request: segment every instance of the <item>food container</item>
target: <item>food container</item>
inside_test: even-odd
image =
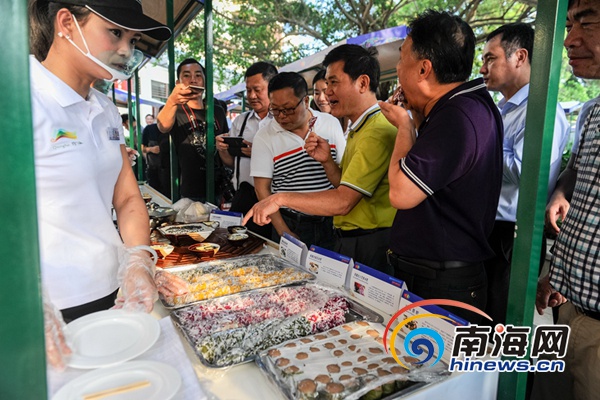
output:
[[[199,243],[189,246],[187,249],[197,254],[202,257],[213,257],[217,253],[220,248],[219,244],[203,242],[205,243]]]
[[[214,260],[186,266],[170,268],[169,272],[185,280],[189,285],[189,293],[171,298],[166,298],[161,295],[161,302],[167,308],[178,308],[201,301],[260,288],[287,285],[300,282],[304,282],[315,279],[314,275],[307,272],[300,267],[280,258],[270,254],[264,255],[250,255],[220,260]]]
[[[245,233],[233,233],[229,235],[228,234],[227,239],[229,243],[235,246],[241,246],[249,239],[249,235]]]
[[[227,227],[228,232],[231,234],[239,233],[243,233],[243,234],[247,233],[247,227],[238,225],[234,225],[236,226],[231,226]]]
[[[154,244],[151,246],[156,252],[159,259],[163,259],[173,252],[174,248],[172,245],[164,243],[159,243],[161,244]]]
[[[446,368],[419,368],[412,364],[416,359],[402,355],[400,349],[395,350],[404,364],[412,367],[410,371],[399,365],[391,355],[384,350],[382,336],[385,329],[382,324],[363,321],[355,321],[334,328],[326,332],[290,341],[260,352],[255,360],[261,369],[288,399],[384,399],[399,398],[429,383],[445,379],[449,373]]]
[[[212,368],[221,368],[253,360],[259,351],[290,339],[300,338],[355,320],[365,320],[382,321],[381,316],[357,304],[348,298],[340,291],[314,284],[308,284],[258,290],[204,302],[172,311],[171,316],[190,344],[203,364]]]
[[[193,224],[172,225],[158,228],[156,229],[167,238],[173,245],[178,246],[184,245],[184,239],[190,238],[197,242],[204,242],[213,232],[215,230],[202,223],[195,223]]]

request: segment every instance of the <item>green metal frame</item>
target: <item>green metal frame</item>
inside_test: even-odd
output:
[[[37,222],[36,197],[29,75],[27,5],[26,1],[1,0],[0,36],[4,38],[2,50],[6,62],[0,63],[0,75],[4,77],[3,84],[4,95],[0,97],[0,114],[4,130],[3,145],[6,150],[0,160],[0,220],[3,224],[0,234],[0,250],[3,256],[0,284],[0,304],[2,319],[0,329],[0,399],[43,399],[47,397],[45,350],[40,278],[40,265]]]
[[[211,202],[215,201],[214,169],[215,145],[214,103],[213,80],[213,25],[212,0],[204,0],[205,40],[205,60],[206,74],[205,78],[206,96],[206,103],[207,107],[206,114],[207,128],[206,175],[206,199]]]
[[[41,399],[47,397],[40,276],[40,267],[35,190],[35,182],[29,82],[27,17],[26,2],[2,0],[3,12],[0,16],[0,34],[11,39],[5,41],[3,50],[11,63],[0,63],[0,72],[5,78],[5,89],[11,95],[0,97],[0,112],[5,125],[4,145],[9,150],[0,160],[0,187],[7,188],[0,197],[0,221],[13,228],[0,231],[0,249],[5,256],[3,263],[3,277],[0,281],[0,287],[3,321],[0,325],[0,354],[4,362],[0,364],[0,399]],[[531,68],[537,72],[532,76],[528,112],[522,176],[522,186],[517,217],[518,227],[514,251],[507,323],[518,325],[531,325],[533,310],[548,173],[560,68],[560,61],[566,16],[567,0],[549,0],[538,3],[536,27],[536,57]],[[497,399],[522,399],[525,395],[526,374],[501,373]],[[212,97],[212,47],[207,50],[207,96]],[[170,88],[174,88],[174,42],[172,38],[169,44],[170,74]],[[168,24],[173,27],[173,0],[167,0]],[[206,28],[212,28],[212,18],[210,10]],[[213,8],[210,0],[206,4],[205,13]],[[209,34],[206,42],[212,46],[212,38]],[[174,179],[173,188],[179,186]]]
[[[179,188],[179,164],[177,155],[172,137],[170,135],[169,140],[170,161],[171,183],[171,199],[173,203],[180,199]],[[172,35],[168,42],[168,55],[169,63],[168,67],[169,77],[169,93],[171,93],[175,86],[175,67],[174,44],[175,39]],[[167,24],[172,31],[174,30],[173,0],[166,0],[166,6]]]
[[[547,198],[547,187],[559,83],[567,4],[567,0],[547,0],[538,3],[535,38],[534,44],[536,55],[533,59],[531,80],[527,112],[520,192],[517,213],[517,225],[512,262],[507,319],[507,324],[532,326],[540,258],[545,209]],[[501,373],[498,388],[498,399],[525,399],[528,374],[521,373]]]

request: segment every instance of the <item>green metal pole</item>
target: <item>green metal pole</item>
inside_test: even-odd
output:
[[[131,88],[132,82],[131,77],[127,82],[127,97],[128,119],[129,141],[129,147],[136,150],[136,143],[135,130],[133,126],[133,121],[134,115],[133,115],[132,92]],[[137,173],[137,169],[133,168],[137,180],[140,180],[140,176]]]
[[[179,167],[177,154],[175,150],[173,139],[170,136],[169,141],[171,182],[171,199],[173,203],[180,199],[179,189]],[[173,34],[168,42],[168,55],[169,63],[168,67],[169,75],[169,94],[175,88],[175,73],[174,36]],[[166,3],[167,25],[174,33],[174,21],[173,0],[167,0]]]
[[[206,99],[207,107],[206,114],[207,128],[206,177],[206,199],[211,202],[215,202],[215,192],[214,177],[215,173],[214,168],[215,147],[214,126],[214,109],[213,86],[213,23],[212,0],[204,0],[205,35],[205,58],[206,74],[205,78],[206,82]]]
[[[0,282],[0,306],[2,318],[0,325],[0,398],[8,400],[17,399],[47,399],[46,369],[42,304],[41,297],[39,247],[38,240],[35,181],[28,56],[28,34],[27,1],[1,0],[0,36],[8,39],[3,41],[2,53],[7,61],[0,63],[0,74],[3,78],[4,96],[0,96],[0,117],[3,122],[3,145],[6,150],[0,160],[0,186],[2,190],[0,197],[0,220],[3,224],[0,234],[0,252],[4,255],[2,263],[2,278]]]
[[[136,123],[135,136],[136,149],[140,155],[136,163],[138,180],[144,180],[144,165],[145,163],[141,146],[142,146],[141,122],[140,107],[141,102],[140,91],[140,86],[139,71],[137,68],[134,75],[135,87],[136,104],[135,102],[135,114],[137,121],[140,121],[140,123]]]
[[[531,75],[525,134],[520,191],[517,214],[517,225],[512,262],[507,319],[507,324],[532,326],[539,265],[545,208],[547,199],[547,187],[559,82],[567,4],[567,0],[549,0],[538,3],[534,48],[536,53],[531,68],[536,73]],[[520,373],[501,373],[498,388],[498,399],[525,399],[527,374]]]

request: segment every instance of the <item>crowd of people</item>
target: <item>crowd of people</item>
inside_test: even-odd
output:
[[[399,103],[377,99],[380,71],[376,50],[345,44],[330,50],[314,80],[312,108],[307,81],[297,72],[279,72],[268,62],[256,62],[246,70],[245,79],[249,111],[228,122],[226,107],[215,101],[214,128],[216,139],[215,170],[232,170],[231,210],[242,212],[251,230],[276,241],[284,233],[337,252],[407,282],[410,290],[425,298],[446,298],[466,302],[488,312],[496,323],[505,323],[519,190],[534,34],[531,25],[519,23],[505,25],[488,34],[482,56],[481,78],[469,81],[475,55],[475,34],[460,17],[430,9],[412,20],[397,63]],[[139,1],[30,0],[31,44],[31,90],[34,130],[38,212],[48,361],[62,368],[70,351],[61,331],[65,321],[114,306],[136,311],[150,311],[159,291],[168,294],[185,290],[180,281],[154,268],[156,255],[149,245],[148,216],[128,156],[124,131],[134,119],[120,114],[110,100],[91,86],[97,80],[125,79],[132,73],[127,64],[135,58],[135,43],[143,32],[160,41],[170,38],[170,29],[143,14]],[[539,311],[559,305],[558,322],[572,326],[566,370],[534,390],[534,395],[548,389],[564,398],[592,398],[599,390],[597,376],[600,317],[598,211],[600,207],[597,134],[600,123],[599,98],[586,103],[580,115],[570,163],[559,178],[560,163],[570,132],[563,110],[557,105],[549,173],[547,223],[558,234],[548,275],[540,279],[536,304]],[[150,185],[170,190],[169,138],[179,161],[181,197],[206,202],[207,137],[204,67],[195,59],[186,59],[177,66],[177,83],[157,117],[148,114],[140,145]],[[570,0],[565,45],[575,77],[600,79],[600,3],[590,0]],[[225,196],[229,174],[216,174],[218,194]],[[453,310],[475,323],[477,316],[463,310]],[[489,91],[501,92],[502,100],[495,105]],[[113,226],[112,209],[117,213],[118,231]]]

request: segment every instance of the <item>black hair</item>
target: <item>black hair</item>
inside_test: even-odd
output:
[[[268,83],[278,72],[277,68],[273,64],[266,62],[256,62],[249,67],[246,71],[244,77],[247,78],[259,74],[261,74],[263,78]]]
[[[501,35],[500,41],[506,57],[507,58],[511,57],[518,49],[522,48],[528,51],[528,57],[530,64],[532,61],[534,39],[534,31],[530,24],[522,23],[512,23],[501,26],[489,34],[486,38],[486,42],[488,42],[497,36]]]
[[[313,86],[319,81],[321,80],[325,80],[326,74],[326,69],[320,69],[316,74],[314,77],[312,82]]]
[[[376,94],[378,89],[380,76],[380,65],[377,56],[377,49],[373,47],[366,49],[358,45],[345,44],[335,48],[328,53],[325,57],[323,64],[325,68],[331,64],[340,61],[344,62],[343,71],[351,77],[352,81],[356,81],[361,75],[367,75],[370,80],[370,91]]]
[[[127,113],[123,113],[125,114],[121,114],[122,123],[128,123],[129,121],[129,114]],[[135,116],[132,116],[131,118],[133,122],[136,122],[136,120]]]
[[[446,12],[440,12],[429,9],[420,15],[410,23],[408,36],[412,39],[412,50],[418,59],[425,59],[430,61],[438,82],[442,84],[460,82],[465,82],[471,74],[474,57],[475,43],[475,37],[471,27],[458,16],[454,16]]]
[[[29,33],[30,51],[39,62],[44,61],[55,38],[54,23],[57,14],[60,9],[66,8],[75,16],[81,25],[84,25],[91,11],[84,7],[56,2],[50,2],[47,0],[29,0],[28,6],[28,10],[30,29]]]
[[[177,68],[177,79],[179,79],[181,72],[183,66],[191,64],[198,64],[201,68],[204,77],[206,77],[206,75],[204,67],[200,62],[193,58],[187,58],[180,63]]]
[[[305,80],[299,73],[295,72],[281,72],[273,77],[269,82],[268,89],[269,94],[274,91],[286,88],[292,88],[296,97],[300,99],[304,98],[308,93],[308,86]]]

